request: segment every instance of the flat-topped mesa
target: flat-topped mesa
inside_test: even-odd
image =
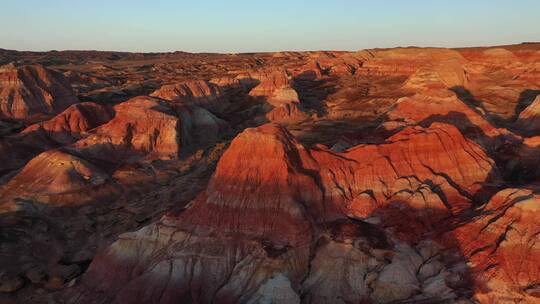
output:
[[[148,155],[161,159],[170,159],[175,158],[179,155],[181,146],[196,143],[206,144],[214,142],[228,130],[228,125],[203,108],[194,105],[172,104],[157,98],[140,96],[114,106],[115,117],[107,123],[93,130],[91,135],[75,143],[72,147],[89,158],[110,162],[122,162]]]
[[[71,105],[79,102],[69,84],[61,74],[48,69],[40,65],[33,65],[17,67],[13,63],[0,67],[0,117],[4,117],[25,120],[33,120],[42,117],[46,117],[54,115],[62,111]]]
[[[88,131],[97,127],[109,121],[113,116],[112,111],[106,107],[92,102],[83,102],[71,106],[59,114],[49,120],[34,124],[24,129],[21,133],[23,137],[34,138],[44,136],[60,144],[66,145],[70,144],[83,137]],[[29,139],[25,139],[27,142]]]
[[[366,50],[361,54],[357,54],[364,59],[362,68],[360,72],[372,75],[399,76],[410,76],[422,69],[427,69],[432,70],[434,74],[443,79],[450,79],[454,78],[453,76],[449,78],[447,74],[448,71],[459,71],[455,69],[459,67],[467,60],[457,51],[448,49],[430,48],[421,48],[411,47],[409,48],[381,49],[371,50]]]
[[[518,118],[516,122],[518,128],[526,132],[530,133],[534,133],[538,134],[540,130],[540,95],[538,95],[531,104],[520,113]]]
[[[483,60],[499,64],[508,64],[516,62],[517,56],[513,52],[504,48],[490,48],[478,53],[478,57],[476,59],[481,61]]]

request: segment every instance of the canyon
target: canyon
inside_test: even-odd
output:
[[[540,303],[540,42],[514,45],[449,49],[408,47],[354,51],[326,51],[223,54],[174,52],[170,53],[143,53],[80,51],[25,52],[0,49],[0,303]]]

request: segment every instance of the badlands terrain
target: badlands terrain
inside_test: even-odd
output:
[[[540,44],[526,43],[509,46],[459,49],[417,48],[376,49],[353,52],[291,52],[234,54],[140,53],[81,51],[21,52],[0,49],[0,303],[540,303]]]

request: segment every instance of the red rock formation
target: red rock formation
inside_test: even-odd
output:
[[[208,189],[195,200],[192,207],[178,216],[171,215],[158,224],[123,237],[93,263],[88,272],[87,285],[94,289],[116,291],[108,295],[117,302],[132,303],[150,300],[155,296],[154,292],[161,290],[162,297],[168,301],[186,301],[191,300],[206,303],[216,299],[220,301],[245,302],[256,299],[256,289],[270,281],[273,275],[284,273],[286,286],[292,279],[297,285],[307,269],[311,234],[306,211],[301,203],[321,199],[313,178],[302,173],[298,157],[298,146],[286,132],[274,126],[265,126],[258,129],[248,129],[235,139],[222,158]],[[159,258],[151,246],[143,252],[137,252],[133,246],[147,246],[156,241],[158,251],[164,248],[177,248],[173,264]],[[316,192],[300,191],[301,186]],[[267,158],[266,162],[260,162],[261,157]],[[159,259],[157,268],[152,266]],[[174,236],[171,240],[164,235]],[[205,246],[210,241],[213,246]]]
[[[353,57],[340,56],[336,58],[337,57],[317,58],[317,64],[321,70],[325,71],[325,73],[331,76],[345,76],[354,75],[358,69],[363,65],[363,61]]]
[[[295,102],[299,102],[298,95],[295,90],[291,87],[288,75],[283,71],[269,71],[266,73],[259,76],[252,76],[260,80],[260,83],[250,91],[249,95],[256,97],[264,97],[268,103],[274,106],[279,106],[288,103]]]
[[[298,69],[293,71],[293,75],[295,79],[309,80],[313,80],[322,78],[323,77],[323,73],[326,72],[319,64],[316,60],[312,60],[299,68]]]
[[[283,71],[270,71],[254,77],[259,79],[260,83],[248,93],[249,95],[258,98],[263,98],[265,102],[274,107],[267,112],[266,117],[269,121],[279,123],[285,123],[304,120],[310,117],[306,112],[302,110],[297,92],[291,87],[291,81],[288,75]]]
[[[95,129],[91,135],[75,143],[72,147],[87,157],[108,162],[123,162],[138,158],[145,155],[161,159],[169,159],[177,157],[180,152],[181,145],[188,145],[192,143],[205,143],[214,142],[228,130],[226,123],[216,117],[206,110],[200,107],[169,103],[156,98],[142,96],[133,98],[114,107],[115,117],[107,123]]]
[[[303,171],[301,157],[304,148],[294,140],[288,132],[274,125],[265,125],[256,129],[247,129],[232,142],[231,146],[223,155],[207,190],[184,216],[197,225],[210,225],[217,230],[240,232],[258,238],[263,238],[282,247],[305,242],[302,237],[308,234],[309,226],[303,221],[305,211],[302,202],[320,202],[321,194],[313,178]],[[265,162],[260,162],[260,158],[266,158]]]
[[[535,133],[540,131],[540,95],[538,95],[532,103],[525,109],[520,113],[517,122],[518,127],[523,130],[530,133]]]
[[[6,173],[21,168],[27,161],[44,151],[57,148],[62,145],[67,145],[71,144],[87,135],[88,131],[108,121],[112,116],[111,112],[105,107],[94,103],[86,102],[73,105],[61,113],[48,120],[34,124],[26,128],[19,133],[10,135],[0,139],[0,173]]]
[[[151,94],[149,95],[171,101],[181,102],[187,104],[195,105],[209,109],[217,112],[221,112],[228,106],[227,93],[232,89],[240,89],[240,83],[233,81],[224,84],[224,88],[211,82],[200,80],[195,81],[189,81],[163,86]],[[225,81],[223,78],[221,81]]]
[[[503,301],[509,298],[528,303],[536,303],[540,294],[538,283],[540,276],[540,249],[538,245],[540,241],[540,199],[533,191],[525,189],[505,189],[493,196],[489,203],[482,207],[478,216],[470,222],[456,229],[452,234],[472,266],[472,272],[476,282],[476,296],[482,303],[493,303]]]
[[[29,120],[41,115],[52,115],[57,114],[78,101],[71,88],[60,73],[54,72],[39,65],[35,65],[18,67],[13,64],[10,64],[0,67],[0,115],[4,117]]]
[[[230,130],[228,123],[217,117],[207,110],[205,108],[194,105],[184,105],[181,104],[175,105],[175,109],[179,118],[180,118],[182,135],[181,141],[184,146],[191,146],[195,148],[215,143],[219,139],[229,134]]]
[[[495,48],[440,49],[415,47],[344,52],[322,51],[236,54],[130,53],[69,51],[36,53],[0,50],[1,62],[38,62],[57,67],[74,83],[73,89],[82,100],[99,100],[99,104],[78,103],[60,74],[37,66],[3,68],[0,77],[0,163],[0,283],[0,299],[14,302],[123,303],[452,303],[538,302],[539,290],[537,181],[540,147],[536,119],[539,88],[539,43]],[[260,125],[268,121],[280,124]]]
[[[309,118],[310,116],[305,112],[301,110],[300,104],[296,102],[291,102],[293,103],[284,104],[271,110],[271,111],[266,114],[266,117],[269,121],[277,123],[287,123],[293,121],[301,121]]]
[[[66,145],[74,142],[79,139],[90,130],[95,128],[110,120],[113,116],[110,110],[104,106],[90,102],[86,102],[76,104],[71,106],[61,113],[49,120],[29,126],[20,133],[28,137],[45,136],[60,144]]]
[[[499,178],[495,164],[478,145],[464,138],[457,128],[447,124],[433,123],[429,128],[413,127],[407,128],[388,139],[387,143],[380,145],[361,145],[336,156],[328,151],[314,151],[310,153],[319,165],[313,169],[319,172],[322,184],[325,188],[326,212],[331,211],[330,206],[336,206],[344,213],[361,218],[376,216],[379,211],[395,204],[404,205],[419,212],[414,217],[432,222],[437,217],[428,210],[436,210],[439,215],[458,213],[471,207],[471,199],[476,195],[481,195],[481,189],[491,183],[498,184]],[[403,226],[407,230],[414,235],[414,226]],[[405,231],[404,237],[412,236]],[[388,217],[382,212],[381,217]],[[395,218],[390,213],[390,219]]]
[[[151,94],[150,96],[156,97],[167,100],[174,100],[190,102],[212,102],[219,98],[221,94],[219,87],[207,81],[188,81],[176,84],[165,85]]]
[[[409,125],[422,124],[429,124],[437,121],[452,124],[460,130],[466,137],[475,141],[488,151],[494,151],[508,142],[517,142],[518,138],[505,129],[496,128],[483,117],[479,109],[474,109],[464,103],[453,94],[447,93],[446,96],[434,96],[423,94],[417,94],[410,97],[405,97],[398,100],[394,106],[387,114],[388,120],[383,123],[382,127],[389,130],[394,130],[397,128]]]
[[[107,123],[94,130],[93,134],[77,142],[72,146],[84,155],[91,158],[117,161],[138,155],[152,153],[159,158],[168,158],[175,157],[179,152],[179,121],[173,108],[166,103],[155,98],[145,97],[137,97],[113,107],[116,115]]]
[[[532,137],[524,138],[522,145],[518,148],[518,156],[514,161],[519,163],[520,167],[519,168],[520,177],[528,181],[532,180],[538,176],[540,176],[540,166],[538,166],[538,158],[540,154],[540,136],[534,136]]]
[[[409,76],[422,69],[430,68],[436,76],[446,79],[445,75],[449,69],[455,71],[459,64],[463,64],[466,60],[458,51],[446,49],[428,48],[416,48],[400,48],[381,50],[368,50],[363,53],[358,55],[364,60],[361,73],[367,73],[373,75],[383,75],[387,76],[404,75]]]
[[[2,195],[4,199],[0,208],[4,210],[13,210],[18,207],[11,199],[16,197],[21,198],[39,198],[42,202],[46,202],[52,204],[62,204],[65,199],[68,202],[75,200],[80,204],[92,199],[92,197],[110,194],[109,190],[103,192],[97,191],[97,188],[104,185],[109,178],[108,175],[90,163],[74,155],[58,150],[51,150],[40,154],[25,165],[23,169],[6,184]],[[50,197],[54,200],[50,202],[48,197]]]
[[[319,149],[309,150],[302,146],[285,130],[275,125],[267,125],[245,131],[236,138],[222,157],[206,191],[191,203],[191,207],[179,214],[170,214],[157,223],[131,234],[127,234],[93,261],[83,284],[88,291],[83,301],[95,301],[103,291],[106,299],[116,302],[135,303],[150,301],[158,296],[166,301],[231,302],[250,302],[261,298],[298,300],[298,285],[304,284],[308,303],[333,303],[339,297],[352,301],[391,301],[414,298],[418,289],[423,289],[420,298],[452,299],[458,297],[444,282],[455,275],[427,252],[436,252],[438,246],[423,244],[425,255],[414,255],[414,249],[404,243],[387,244],[384,234],[366,240],[366,229],[377,229],[366,223],[341,224],[336,219],[345,219],[348,214],[359,217],[382,217],[384,221],[391,219],[375,210],[394,201],[405,202],[416,216],[432,221],[439,220],[434,213],[421,213],[425,206],[454,212],[470,206],[469,198],[480,190],[479,183],[496,180],[493,163],[478,146],[462,137],[457,129],[449,125],[435,124],[427,129],[409,128],[390,138],[388,144],[357,147],[341,154]],[[326,285],[320,276],[339,276],[343,273],[328,265],[339,265],[353,276]],[[368,253],[351,244],[357,242],[370,246],[386,248],[396,254]],[[421,268],[428,264],[439,273],[442,281],[428,282],[429,272]],[[321,238],[323,245],[312,252],[311,243],[314,238]],[[324,231],[325,227],[335,227],[329,240]],[[364,266],[369,260],[378,270],[373,272]],[[363,287],[350,288],[350,282],[364,283]],[[416,233],[412,227],[407,232]],[[316,257],[308,266],[314,253]],[[355,259],[359,264],[349,262]]]

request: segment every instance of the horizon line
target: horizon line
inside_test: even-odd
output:
[[[472,45],[452,47],[436,46],[424,46],[416,45],[385,47],[376,47],[351,50],[327,49],[297,50],[285,50],[263,51],[244,51],[240,52],[204,51],[197,52],[177,50],[161,51],[133,51],[111,50],[87,49],[61,49],[37,50],[7,49],[0,47],[1,51],[27,52],[34,53],[66,52],[87,52],[120,53],[143,54],[168,54],[177,53],[200,54],[221,54],[225,55],[246,54],[274,53],[287,52],[352,52],[358,52],[366,50],[403,49],[409,48],[438,49],[456,49],[479,48],[507,47],[511,46],[530,45],[540,44],[540,41],[525,41],[521,42],[504,44],[480,45]]]

